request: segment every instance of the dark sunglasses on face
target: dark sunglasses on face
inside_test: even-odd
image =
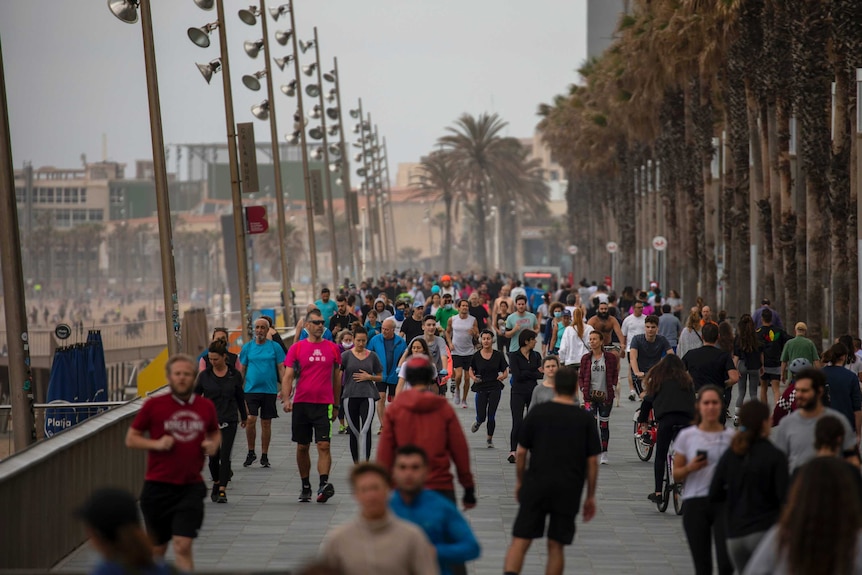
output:
[[[324,325],[325,321],[323,320],[310,320],[308,323],[319,326]]]

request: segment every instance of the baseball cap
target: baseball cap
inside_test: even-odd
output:
[[[788,364],[788,369],[792,374],[796,374],[804,369],[812,367],[810,361],[805,358],[796,358]]]
[[[807,331],[807,325],[803,322],[797,322],[795,325],[795,330],[800,331]]]
[[[412,385],[420,384],[430,384],[434,379],[434,368],[429,357],[422,354],[413,354],[407,361],[405,365],[405,380]]]
[[[422,302],[414,302],[412,307],[416,309],[420,308],[424,308],[424,303]]]
[[[82,506],[75,511],[74,515],[82,520],[89,526],[109,541],[113,541],[117,538],[119,529],[127,525],[135,525],[139,524],[137,505],[134,497],[129,493],[123,490],[114,488],[101,488],[92,493]]]
[[[596,296],[599,303],[609,303],[609,299],[608,294],[604,293],[598,293]]]
[[[441,281],[451,281],[451,276],[447,274],[448,275],[444,275],[441,277]]]
[[[564,309],[562,313],[562,316],[565,317],[572,317],[572,311],[569,309]]]

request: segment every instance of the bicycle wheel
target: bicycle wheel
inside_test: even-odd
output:
[[[673,488],[672,480],[672,476],[670,472],[670,463],[668,462],[665,466],[665,471],[662,484],[662,500],[656,504],[659,512],[665,512],[669,504],[672,494],[671,492]]]
[[[640,460],[645,462],[650,460],[653,450],[653,445],[648,445],[644,443],[641,437],[638,433],[638,423],[634,422],[634,441],[637,454]]]
[[[672,493],[673,498],[674,508],[676,515],[682,515],[683,506],[682,493],[683,485],[679,483],[674,483]]]

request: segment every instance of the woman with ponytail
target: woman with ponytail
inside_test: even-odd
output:
[[[731,443],[730,449],[726,451],[719,461],[710,486],[709,496],[714,503],[723,504],[726,522],[727,550],[736,572],[741,573],[766,532],[777,522],[788,486],[788,464],[786,456],[767,439],[771,430],[770,409],[763,403],[753,399],[739,409],[739,429]]]

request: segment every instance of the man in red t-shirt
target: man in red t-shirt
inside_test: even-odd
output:
[[[321,478],[316,502],[324,503],[334,495],[334,487],[328,482],[331,465],[330,440],[332,422],[337,417],[338,401],[341,396],[341,377],[340,372],[341,356],[335,343],[322,339],[325,323],[320,310],[315,309],[307,313],[304,324],[309,338],[293,344],[289,349],[284,363],[285,371],[282,383],[282,398],[285,412],[292,413],[292,441],[297,444],[296,458],[302,484],[299,502],[310,502],[312,495],[310,477],[311,463],[309,449],[313,436],[316,442],[318,455],[317,467]]]
[[[126,437],[126,447],[148,451],[144,485],[140,498],[140,504],[148,532],[155,545],[154,554],[157,558],[164,558],[169,543],[173,543],[176,566],[181,571],[193,571],[192,544],[203,522],[204,511],[203,500],[207,491],[201,474],[206,455],[213,456],[221,443],[216,409],[211,400],[193,394],[196,372],[196,360],[184,355],[174,355],[167,361],[166,370],[171,393],[152,397],[146,401],[131,425]]]

